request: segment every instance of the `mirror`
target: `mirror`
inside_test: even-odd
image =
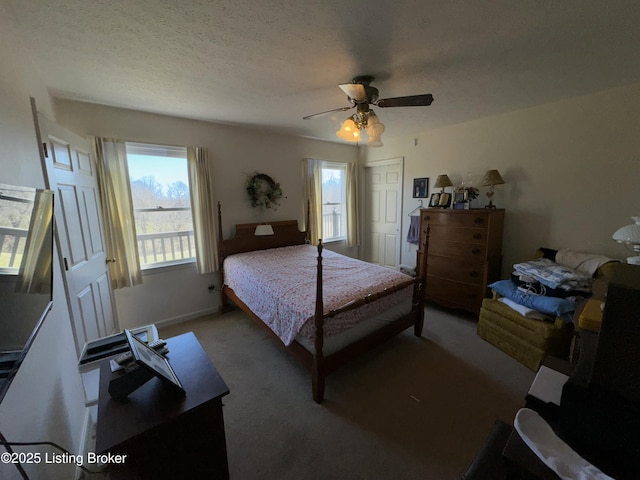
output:
[[[53,191],[0,183],[0,403],[52,304],[53,219]]]

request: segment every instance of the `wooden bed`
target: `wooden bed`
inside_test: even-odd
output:
[[[300,231],[296,220],[270,222],[275,234],[266,236],[255,236],[254,232],[258,223],[236,224],[235,237],[225,240],[223,236],[221,206],[218,202],[218,248],[221,276],[223,284],[221,291],[222,301],[220,312],[232,310],[229,299],[263,327],[295,358],[311,372],[313,400],[319,403],[323,402],[326,376],[341,366],[413,325],[415,336],[421,336],[424,319],[423,291],[426,268],[424,264],[426,245],[422,245],[417,254],[418,275],[392,287],[379,291],[373,291],[366,295],[352,300],[340,307],[325,313],[323,302],[323,246],[321,240],[317,247],[315,306],[313,320],[315,328],[312,351],[304,347],[296,340],[287,346],[259,316],[255,314],[233,290],[225,283],[224,262],[227,257],[234,254],[298,245],[308,243],[307,233]],[[402,315],[380,328],[327,355],[322,352],[325,341],[324,325],[326,321],[337,315],[377,301],[400,290],[412,286],[413,290],[411,298],[411,312]]]

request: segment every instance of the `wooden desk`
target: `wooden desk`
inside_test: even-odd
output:
[[[108,360],[102,362],[100,369],[100,383],[96,432],[96,453],[127,454],[126,462],[122,465],[110,465],[109,470],[112,479],[122,478],[159,479],[192,478],[208,478],[225,479],[229,478],[222,406],[222,397],[228,394],[229,390],[193,333],[191,332],[166,340],[169,351],[168,357],[175,372],[186,392],[185,396],[178,395],[164,387],[159,378],[153,378],[128,396],[127,402],[120,402],[112,399],[107,391],[112,374]]]

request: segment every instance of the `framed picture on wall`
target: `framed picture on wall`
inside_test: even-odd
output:
[[[427,198],[428,194],[428,186],[429,178],[413,178],[413,198]]]

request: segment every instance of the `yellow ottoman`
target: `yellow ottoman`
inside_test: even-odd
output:
[[[563,359],[568,359],[574,329],[572,324],[557,317],[554,322],[547,322],[524,317],[503,303],[497,300],[497,293],[493,299],[484,299],[480,313],[477,329],[478,335],[534,371],[537,371],[544,356],[551,355]]]

